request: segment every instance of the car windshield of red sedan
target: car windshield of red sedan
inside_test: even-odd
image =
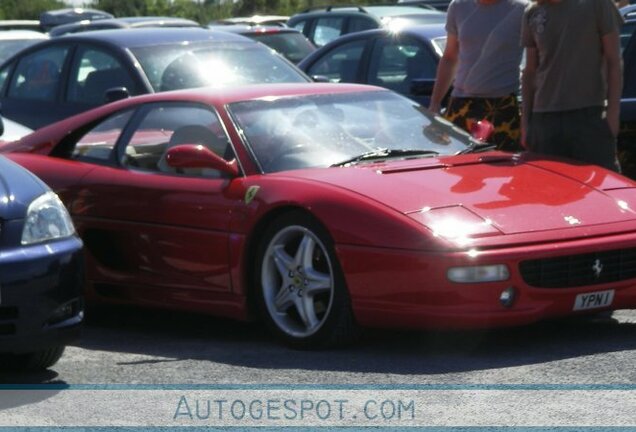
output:
[[[306,82],[310,80],[279,56],[261,45],[253,43],[215,43],[213,44],[195,44],[161,45],[133,48],[132,52],[136,57],[155,91],[164,91],[207,86],[222,86],[234,84],[292,82]]]
[[[428,157],[440,155],[452,155],[466,150],[471,144],[471,138],[441,117],[434,116],[416,102],[389,91],[371,91],[264,98],[230,104],[229,109],[239,129],[244,136],[263,172],[269,172],[344,164],[349,160],[353,163],[362,161],[396,157]]]

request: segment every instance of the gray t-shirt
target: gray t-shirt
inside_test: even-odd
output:
[[[446,27],[446,31],[458,37],[459,45],[459,57],[452,95],[456,97],[502,97],[518,92],[522,49],[520,41],[520,31],[523,14],[528,2],[527,0],[501,0],[491,4],[482,4],[477,0],[454,0],[449,4]]]
[[[604,75],[601,37],[613,31],[619,32],[622,20],[613,0],[562,0],[558,3],[532,4],[525,12],[522,28],[522,42],[525,47],[537,48],[539,60],[536,76],[533,110],[537,112],[547,112],[564,111],[604,105],[607,95],[606,81]]]

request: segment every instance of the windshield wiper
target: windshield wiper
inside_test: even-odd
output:
[[[440,153],[434,150],[402,149],[393,149],[383,148],[364,153],[331,165],[331,167],[345,166],[346,165],[368,160],[372,160],[404,156],[438,155]]]
[[[457,155],[471,153],[481,152],[491,150],[496,148],[495,144],[479,141],[471,140],[471,145],[466,148],[456,153]]]

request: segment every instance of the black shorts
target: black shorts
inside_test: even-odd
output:
[[[616,139],[611,132],[602,107],[590,107],[571,111],[549,112],[533,112],[531,116],[528,130],[527,141],[529,150],[538,153],[577,160],[581,162],[599,165],[614,171],[620,172],[620,167],[617,160]]]

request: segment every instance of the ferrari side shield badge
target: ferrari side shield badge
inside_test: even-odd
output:
[[[245,204],[248,205],[250,204],[257,194],[260,188],[260,186],[253,185],[248,188],[245,193],[244,200]]]

